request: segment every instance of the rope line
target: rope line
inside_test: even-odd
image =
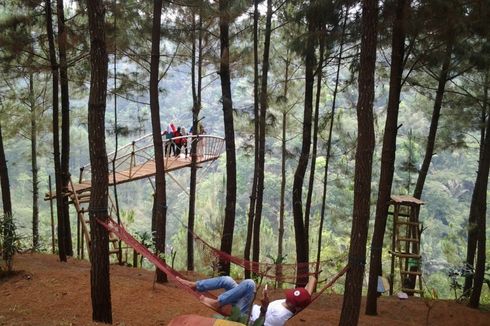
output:
[[[333,286],[339,278],[343,276],[350,268],[349,264],[348,266],[347,264],[344,268],[335,275],[332,278],[327,284],[325,284],[321,290],[315,293],[315,294],[312,298],[310,304],[316,300],[319,296],[329,288]]]
[[[208,250],[214,257],[231,262],[262,277],[278,280],[294,280],[299,277],[306,277],[317,274],[315,271],[311,272],[309,270],[316,267],[317,262],[294,263],[288,264],[265,263],[252,261],[237,257],[222,251],[214,247],[191,230],[181,221],[181,223],[188,231],[191,234],[195,241],[201,243],[201,247]],[[298,274],[296,271],[308,268],[308,273]],[[323,261],[322,264],[325,264],[331,261]],[[281,275],[274,272],[279,270]]]

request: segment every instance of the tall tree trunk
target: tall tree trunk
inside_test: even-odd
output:
[[[45,3],[45,10],[50,62],[52,74],[52,96],[53,118],[53,152],[55,180],[55,184],[57,215],[57,219],[58,225],[57,230],[59,254],[60,261],[65,262],[67,261],[66,238],[66,230],[63,205],[63,191],[61,173],[59,131],[59,108],[58,93],[59,73],[56,55],[52,22],[52,14],[51,1],[47,0]]]
[[[195,31],[196,29],[195,20],[193,21],[194,25],[193,31],[192,70],[191,74],[192,78],[193,110],[192,108],[193,117],[192,130],[197,131],[198,129],[199,117],[201,106],[201,99],[202,65],[202,53],[203,49],[202,40],[203,36],[202,31],[202,7],[199,8],[199,19],[197,27],[199,31],[198,36],[198,46],[196,52],[195,39]],[[194,232],[195,210],[196,191],[197,181],[197,156],[196,158],[197,144],[195,140],[191,144],[191,167],[189,205],[188,226],[190,231]],[[187,246],[188,250],[187,257],[187,269],[190,271],[194,270],[194,259],[193,234],[188,231],[187,238]],[[196,53],[198,57],[197,64],[197,82],[196,79]]]
[[[193,12],[192,19],[192,31],[191,78],[191,87],[193,99],[192,116],[193,114],[192,125],[195,131],[194,126],[195,124],[197,129],[197,116],[196,111],[199,111],[198,104],[196,86],[197,88],[196,81],[196,31],[197,27],[196,22],[196,14]],[[195,212],[196,186],[197,176],[195,162],[196,164],[195,153],[195,149],[193,152],[192,148],[196,147],[191,143],[191,172],[190,185],[189,202],[188,221],[187,226],[190,231],[194,232]],[[194,245],[192,233],[187,231],[187,271],[194,271]]]
[[[277,258],[280,263],[282,263],[284,256],[283,252],[284,230],[285,197],[286,181],[286,156],[287,152],[286,147],[287,141],[286,137],[287,123],[287,118],[288,110],[284,109],[282,113],[282,128],[281,151],[281,176],[280,199],[278,230],[278,245]],[[283,94],[284,102],[286,105],[287,101],[289,82],[289,68],[291,63],[289,50],[286,50],[285,68],[284,89]],[[282,288],[282,264],[277,264],[276,277],[277,275],[277,287]]]
[[[473,289],[472,289],[468,306],[474,308],[478,308],[479,304],[482,287],[485,276],[486,248],[486,222],[487,200],[487,192],[490,162],[490,119],[487,118],[486,129],[486,134],[483,153],[481,160],[480,159],[478,169],[470,210],[470,219],[473,219],[476,223],[477,235],[476,233],[477,243],[477,253]]]
[[[481,122],[480,131],[480,144],[484,144],[486,135],[486,127],[485,129],[486,121],[487,117],[489,113],[488,110],[489,98],[490,78],[490,71],[486,71],[485,74],[484,79],[483,100],[483,104],[482,109],[480,115],[480,124]],[[480,146],[479,155],[479,161],[483,160],[484,146]]]
[[[236,196],[236,160],[233,117],[233,108],[230,79],[229,32],[230,16],[229,12],[230,8],[230,3],[226,0],[219,0],[219,9],[220,17],[219,21],[220,33],[220,74],[225,135],[226,157],[226,201],[224,223],[220,250],[222,251],[231,254],[233,241],[233,235],[235,220]],[[220,263],[220,272],[229,275],[230,269],[230,262],[222,260]]]
[[[256,208],[254,224],[253,247],[253,261],[259,262],[260,258],[260,234],[262,210],[263,205],[265,165],[265,142],[266,118],[268,107],[268,80],[270,49],[270,45],[272,26],[272,0],[267,0],[266,24],[262,68],[261,82],[260,99],[259,148],[257,175],[257,193]]]
[[[99,0],[87,0],[87,9],[89,21],[90,41],[90,59],[91,75],[88,111],[88,129],[90,160],[92,168],[91,183],[92,187],[89,208],[91,235],[91,283],[92,315],[93,321],[112,323],[112,314],[109,269],[109,254],[108,231],[96,221],[108,221],[108,172],[107,155],[105,141],[105,120],[108,68],[108,56],[106,48],[105,31],[105,8],[103,2]]]
[[[0,182],[2,195],[3,213],[3,217],[5,221],[12,219],[12,206],[11,199],[10,186],[8,172],[7,162],[4,149],[4,145],[2,133],[2,127],[0,124]],[[5,245],[5,250],[1,253],[4,260],[9,259],[6,246]],[[6,228],[3,235],[5,239],[10,239],[8,232],[7,228]]]
[[[328,179],[328,172],[331,155],[331,150],[333,127],[335,119],[336,103],[340,78],[340,72],[342,63],[342,59],[348,14],[348,6],[344,15],[342,27],[342,32],[340,42],[335,83],[333,94],[329,131],[327,141],[327,147],[323,183],[322,202],[318,236],[318,241],[315,273],[319,273],[322,247],[322,237],[326,206],[327,187]]]
[[[476,220],[478,215],[476,211],[471,211],[476,209],[473,204],[473,202],[478,200],[477,195],[481,195],[474,190],[472,198],[468,223],[468,235],[467,246],[466,263],[471,266],[475,267],[475,258],[477,245],[478,229]],[[481,122],[482,128],[480,134],[480,143],[479,163],[480,165],[484,158],[484,152],[485,146],[482,145],[485,143],[486,133],[485,127],[488,113],[488,100],[489,78],[489,72],[486,72],[484,80],[484,100],[481,115]],[[469,275],[465,277],[465,281],[463,289],[463,293],[469,295],[473,284],[474,275]]]
[[[260,130],[259,128],[260,124],[259,105],[259,72],[258,68],[259,64],[258,49],[258,45],[259,41],[258,36],[258,26],[259,18],[258,1],[254,1],[253,40],[254,66],[254,81],[253,85],[254,95],[254,141],[255,145],[254,154],[254,166],[249,208],[246,241],[244,251],[244,260],[250,260],[250,253],[252,245],[252,240],[254,229],[254,223],[256,208],[257,188],[258,168],[260,144],[259,139]],[[251,277],[251,266],[246,266],[244,274],[246,279]]]
[[[32,190],[33,194],[32,199],[32,209],[33,207],[32,218],[33,250],[36,251],[39,249],[39,187],[38,174],[37,151],[37,135],[38,131],[37,120],[37,108],[35,100],[33,75],[32,72],[29,76],[29,102],[30,108],[31,128],[30,133],[31,131],[31,159],[32,181]]]
[[[63,0],[57,0],[58,44],[60,81],[61,99],[61,118],[62,122],[61,131],[61,180],[63,192],[68,190],[70,174],[69,169],[70,136],[69,99],[68,73],[66,49],[67,45],[67,34],[65,28],[65,21]],[[68,256],[73,256],[73,252],[71,232],[69,213],[69,204],[67,196],[63,196],[63,209],[65,244],[66,252]]]
[[[167,207],[166,198],[166,186],[164,164],[163,145],[161,132],[159,98],[158,86],[159,76],[160,44],[161,19],[162,5],[162,0],[154,0],[153,17],[150,77],[150,104],[152,127],[156,171],[155,178],[155,198],[153,211],[155,215],[156,227],[155,245],[158,253],[165,253],[166,221],[166,211]],[[161,283],[167,282],[167,276],[162,270],[156,269],[157,282]]]
[[[325,31],[324,27],[320,27],[321,32],[319,36],[320,51],[319,52],[319,60],[316,73],[317,75],[317,79],[315,105],[315,109],[313,121],[313,136],[312,151],[310,169],[309,181],[308,185],[306,201],[305,206],[305,215],[304,219],[305,223],[305,234],[308,242],[309,240],[310,218],[311,205],[313,192],[315,174],[317,153],[318,133],[319,115],[321,96],[323,66],[324,60],[325,36]]]
[[[417,181],[413,196],[418,199],[421,199],[422,193],[426,178],[433,154],[440,115],[445,90],[445,86],[448,79],[452,53],[453,49],[454,36],[450,33],[447,37],[446,48],[440,73],[438,80],[438,86],[434,103],[433,111],[424,159],[418,175]]]
[[[311,143],[312,110],[313,102],[314,70],[316,66],[314,41],[316,28],[313,17],[308,17],[308,33],[305,52],[305,93],[303,127],[302,146],[297,168],[294,175],[293,190],[292,199],[295,236],[297,261],[298,265],[305,266],[305,267],[298,268],[298,272],[296,282],[296,286],[304,286],[307,282],[307,267],[304,263],[308,262],[309,253],[305,227],[303,218],[302,189],[309,158]],[[313,13],[308,14],[313,16]]]
[[[393,24],[392,47],[390,79],[390,89],[389,94],[382,153],[381,160],[381,167],[374,229],[371,244],[369,280],[366,308],[366,315],[377,315],[377,300],[378,294],[377,290],[378,276],[382,275],[382,251],[388,211],[394,172],[398,117],[405,47],[405,22],[407,11],[410,6],[410,0],[398,0]]]
[[[366,246],[370,209],[370,202],[372,171],[372,159],[374,148],[373,106],[374,94],[374,80],[376,56],[377,24],[377,0],[372,0],[362,0],[361,45],[359,81],[359,92],[357,108],[358,131],[356,157],[354,188],[354,200],[353,215],[349,253],[349,268],[346,278],[344,297],[339,325],[357,325],[358,321],[361,302],[362,283],[364,272],[366,253]]]

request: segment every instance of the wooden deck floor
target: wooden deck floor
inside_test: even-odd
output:
[[[115,176],[116,184],[120,184],[146,178],[154,176],[156,172],[154,159],[139,165],[133,166],[131,169],[122,171],[116,171]],[[191,160],[190,156],[181,155],[177,157],[164,157],[165,171],[168,172],[173,171],[191,166]],[[82,193],[91,189],[91,185],[90,180],[84,180],[80,183],[74,183],[73,185],[77,193]],[[207,155],[197,156],[197,164],[199,164],[214,160],[218,158],[218,156]],[[48,191],[45,196],[45,200],[49,200],[54,198],[56,194],[53,192],[51,195]],[[109,185],[114,185],[112,171],[109,176]]]

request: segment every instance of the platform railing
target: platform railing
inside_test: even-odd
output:
[[[224,150],[224,138],[218,136],[208,135],[189,135],[185,136],[181,136],[170,139],[162,139],[165,159],[165,168],[170,167],[175,160],[191,160],[190,154],[193,143],[196,143],[196,154],[198,161],[214,159],[218,158]],[[118,149],[116,160],[113,163],[114,157],[114,151],[108,154],[108,161],[109,174],[115,173],[116,174],[123,172],[126,177],[130,177],[136,173],[138,168],[149,162],[154,161],[155,158],[152,134],[148,134]],[[79,183],[90,180],[92,166],[88,164],[80,168]],[[178,143],[182,143],[180,152],[177,157],[174,152],[170,153],[170,147],[176,148]]]

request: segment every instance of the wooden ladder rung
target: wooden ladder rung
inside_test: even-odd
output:
[[[418,239],[412,238],[408,238],[400,237],[395,240],[400,241],[413,242],[417,242],[417,243],[421,241]]]
[[[80,207],[80,210],[77,212],[80,214],[88,214],[89,212],[88,208],[84,207]]]
[[[110,251],[109,249],[109,254],[116,254],[120,252],[120,250],[118,249],[111,249]]]
[[[91,192],[89,191],[88,191],[81,193],[77,193],[77,196],[79,199],[82,198],[90,197],[91,196]]]
[[[397,221],[397,224],[406,225],[418,226],[421,224],[418,222],[402,221]]]
[[[391,254],[398,257],[403,258],[409,258],[420,259],[421,257],[421,255],[419,254],[408,253],[402,252],[396,252],[390,251]]]
[[[408,214],[402,213],[398,213],[398,216],[405,217],[410,217],[410,215]],[[389,212],[386,214],[390,215],[394,215],[394,212]]]

